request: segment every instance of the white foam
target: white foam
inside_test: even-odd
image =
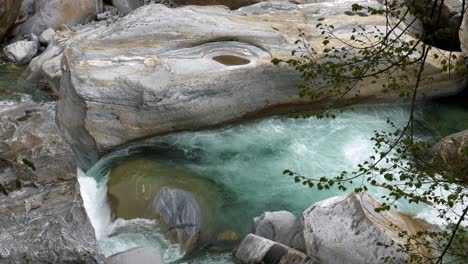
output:
[[[107,186],[106,182],[98,184],[94,178],[88,176],[80,169],[78,169],[78,181],[80,185],[81,194],[83,199],[85,209],[91,222],[91,223],[95,230],[96,238],[99,240],[105,238],[111,231],[111,210],[108,204],[107,199]]]

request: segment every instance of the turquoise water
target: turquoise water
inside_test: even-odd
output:
[[[289,169],[310,177],[334,176],[345,170],[351,170],[373,154],[370,138],[375,130],[390,130],[386,121],[388,116],[398,125],[406,124],[408,116],[408,105],[386,104],[384,105],[360,106],[341,114],[335,119],[296,119],[281,117],[273,117],[246,124],[215,130],[175,134],[141,143],[120,150],[101,160],[88,174],[100,180],[104,189],[111,168],[125,161],[142,160],[180,169],[199,177],[214,181],[224,195],[222,199],[222,209],[216,216],[217,223],[213,228],[235,231],[242,237],[249,232],[252,219],[266,211],[287,210],[299,216],[302,211],[318,201],[344,193],[335,189],[319,191],[294,183],[292,179],[282,174],[284,169]],[[466,109],[456,106],[447,106],[437,103],[421,103],[418,108],[418,115],[421,120],[418,136],[434,140],[438,137],[468,128],[468,114]],[[120,240],[108,237],[113,231],[107,229],[108,233],[99,239],[106,256],[124,250],[126,242],[135,246],[136,241],[122,235]],[[422,205],[417,206],[399,202],[399,209],[414,216],[423,217],[432,214],[429,208]],[[200,254],[204,257],[202,263],[229,263],[229,253],[219,253],[202,250]],[[129,179],[139,175],[143,177],[161,177],[155,171],[142,173],[139,168],[126,167]],[[123,221],[128,234],[138,233],[137,228],[129,221]],[[386,191],[380,188],[374,188],[369,191],[378,200]],[[182,253],[176,254],[172,251],[164,257],[169,261],[180,258]],[[172,243],[167,241],[151,245],[165,249]],[[440,124],[440,129],[424,129],[425,124]],[[139,234],[143,237],[152,232],[144,231]],[[139,240],[141,244],[147,245],[151,242]],[[125,199],[125,192],[119,199]]]
[[[371,154],[372,143],[369,139],[375,129],[389,129],[386,119],[390,118],[398,125],[404,124],[408,117],[408,106],[401,104],[387,104],[383,105],[360,106],[341,114],[335,119],[298,119],[275,117],[216,130],[176,134],[140,143],[117,151],[99,161],[86,175],[80,173],[80,184],[86,208],[95,229],[101,248],[106,256],[137,246],[146,245],[160,249],[166,260],[182,263],[231,263],[230,252],[232,248],[220,248],[215,239],[200,250],[185,258],[184,253],[178,246],[165,237],[157,219],[112,219],[107,197],[107,181],[112,169],[126,162],[134,160],[163,167],[165,171],[126,167],[127,179],[157,181],[164,175],[164,185],[172,186],[169,176],[182,171],[183,177],[196,177],[202,180],[195,182],[211,182],[207,186],[195,188],[212,188],[205,191],[220,193],[212,225],[214,235],[223,231],[233,231],[241,239],[249,232],[252,219],[265,211],[288,210],[299,216],[303,210],[318,201],[344,193],[334,189],[325,191],[312,190],[295,183],[292,179],[282,174],[284,169],[289,169],[310,177],[333,176],[344,170],[351,170]],[[465,96],[454,100],[422,103],[418,104],[418,115],[421,121],[418,130],[418,137],[434,140],[442,136],[468,128],[468,110]],[[49,93],[41,89],[39,85],[22,82],[18,79],[23,69],[11,66],[0,68],[0,105],[27,97],[41,103],[48,102],[52,99]],[[413,215],[434,222],[434,214],[429,208],[399,203],[399,209]],[[375,187],[370,192],[377,200],[385,191]],[[120,199],[132,192],[122,192]],[[53,108],[54,104],[47,104]]]

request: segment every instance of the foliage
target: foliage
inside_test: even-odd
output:
[[[272,64],[287,64],[302,74],[303,83],[299,85],[299,96],[313,100],[324,100],[328,102],[320,112],[304,115],[320,118],[327,117],[334,118],[337,110],[362,96],[360,88],[363,84],[382,87],[382,92],[410,98],[411,104],[410,116],[404,127],[398,127],[388,119],[388,124],[394,128],[391,132],[376,131],[372,138],[375,154],[358,166],[357,171],[343,171],[340,175],[315,178],[304,176],[286,169],[283,173],[292,177],[294,181],[319,190],[334,188],[344,191],[351,189],[356,192],[366,191],[370,188],[385,188],[389,193],[381,198],[385,201],[375,211],[389,210],[397,207],[397,200],[404,199],[411,203],[426,203],[436,208],[439,212],[439,217],[449,223],[444,230],[426,230],[413,235],[402,231],[399,236],[406,238],[406,243],[400,244],[380,245],[394,248],[397,252],[405,252],[409,254],[408,263],[441,263],[447,260],[454,261],[468,259],[467,232],[462,226],[462,222],[467,216],[468,150],[461,150],[462,157],[449,162],[435,158],[432,149],[432,143],[414,138],[414,132],[416,123],[415,108],[416,97],[423,95],[418,89],[425,83],[430,82],[432,77],[424,74],[428,59],[439,62],[441,70],[451,74],[466,74],[466,67],[455,53],[439,51],[431,45],[442,27],[438,27],[442,5],[439,1],[385,1],[383,8],[367,7],[356,4],[352,5],[352,12],[365,12],[370,15],[385,16],[386,24],[385,28],[358,26],[354,28],[348,40],[335,35],[334,26],[320,23],[316,25],[323,37],[323,46],[320,52],[308,42],[308,37],[305,32],[300,31],[297,43],[299,48],[293,52],[294,58],[287,60],[273,59]],[[438,29],[413,32],[413,26],[419,21]],[[384,256],[382,261],[393,262],[392,256]],[[457,206],[462,208],[461,212],[454,212]],[[466,9],[464,0],[461,17]],[[422,246],[427,252],[419,251]]]

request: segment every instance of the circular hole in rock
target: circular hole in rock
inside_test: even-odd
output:
[[[241,57],[230,55],[219,55],[221,56],[216,56],[212,58],[214,60],[222,64],[229,66],[233,66],[249,64],[250,62],[250,60]]]

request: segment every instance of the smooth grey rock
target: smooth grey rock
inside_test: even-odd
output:
[[[176,189],[168,189],[160,192],[154,202],[154,211],[161,216],[165,224],[169,226],[169,235],[181,245],[185,250],[190,250],[194,249],[199,239],[200,233],[201,215],[199,206],[192,193],[184,190]]]
[[[112,4],[120,11],[122,15],[126,15],[128,14],[139,7],[143,6],[144,4],[144,0],[112,0]]]
[[[21,1],[17,0],[4,0],[0,1],[0,41],[2,40],[5,34],[15,22],[19,14],[21,6]]]
[[[48,29],[41,33],[41,35],[39,37],[39,42],[42,44],[47,46],[51,40],[52,38],[55,34],[55,30],[51,28],[48,28]]]
[[[275,242],[253,234],[248,234],[235,251],[234,254],[234,259],[237,264],[253,264],[257,263],[274,264],[298,264],[307,263],[309,259],[308,256],[303,253]]]
[[[298,27],[309,33],[308,40],[313,47],[322,47],[323,38],[315,25],[320,18],[326,17],[326,23],[335,24],[335,34],[339,37],[349,38],[353,28],[348,21],[371,28],[378,26],[385,27],[386,19],[380,16],[361,17],[350,20],[344,11],[349,11],[353,1],[308,4],[292,10],[288,2],[275,2],[274,12],[250,13],[244,10],[231,11],[222,7],[202,6],[188,6],[176,8],[168,8],[162,5],[149,5],[141,7],[109,26],[103,25],[74,33],[65,49],[57,117],[59,125],[78,157],[80,167],[87,170],[103,155],[122,145],[139,140],[179,131],[203,129],[249,118],[285,113],[320,107],[325,101],[315,102],[298,97],[297,84],[301,81],[300,74],[289,67],[272,65],[271,58],[291,59],[291,51],[297,48]],[[429,55],[424,75],[433,77],[434,81],[424,81],[419,91],[427,97],[452,93],[462,88],[467,80],[464,76],[442,72],[440,63]],[[400,99],[399,93],[382,93],[382,85],[385,79],[364,79],[355,93],[349,93],[345,99],[353,99],[359,91],[360,100],[368,99],[379,100]]]
[[[102,0],[35,0],[35,14],[22,24],[19,26],[18,33],[18,37],[24,36],[28,36],[33,33],[39,36],[44,31],[48,28],[56,30],[63,24],[68,25],[85,24],[94,20],[97,14],[102,13],[103,6]]]
[[[264,212],[261,216],[254,218],[251,233],[282,244],[289,247],[305,252],[305,245],[301,220],[291,213],[287,211],[279,211],[275,212]]]
[[[375,208],[380,205],[366,193],[351,193],[347,195],[327,199],[314,204],[303,213],[302,218],[304,229],[304,237],[308,256],[319,263],[330,264],[378,263],[382,262],[382,257],[391,255],[396,263],[404,262],[408,256],[404,253],[396,252],[396,248],[379,246],[377,242],[389,244],[392,240],[399,244],[406,241],[397,234],[403,230],[415,235],[422,228],[417,221],[403,214],[393,211],[375,212]]]
[[[37,53],[38,49],[38,43],[35,41],[22,40],[6,46],[4,49],[4,53],[9,60],[18,64],[26,64],[30,62]]]
[[[12,106],[0,107],[0,263],[102,263],[104,259],[99,252],[93,229],[85,211],[76,177],[76,163],[70,148],[62,139],[52,117],[39,106],[33,103],[27,102]]]
[[[113,255],[106,258],[105,264],[162,264],[164,263],[160,253],[153,248],[149,247],[136,247]]]

